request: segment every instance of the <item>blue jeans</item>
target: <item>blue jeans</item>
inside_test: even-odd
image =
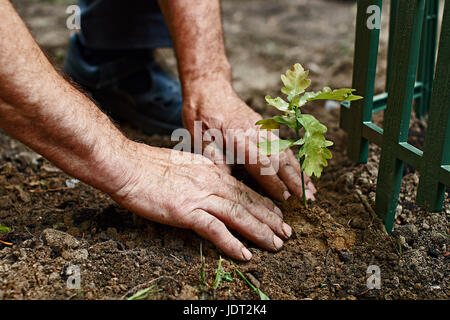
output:
[[[160,47],[171,47],[172,45],[168,29],[158,4],[156,0],[79,0],[79,4],[81,9],[81,29],[80,38],[83,45],[88,48],[93,49],[119,50],[126,49],[150,49]]]

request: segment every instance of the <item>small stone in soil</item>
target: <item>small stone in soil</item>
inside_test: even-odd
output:
[[[64,232],[53,229],[45,229],[42,233],[42,237],[46,244],[49,246],[53,248],[64,249],[73,249],[79,246],[79,241],[69,234]]]
[[[25,151],[21,152],[15,156],[15,160],[20,163],[23,167],[32,167],[33,169],[34,170],[38,170],[37,169],[39,162],[42,158],[43,157],[34,152],[28,151]]]
[[[363,230],[367,228],[368,223],[359,218],[354,218],[350,223],[351,227],[356,228],[354,229],[359,229]]]
[[[339,191],[348,192],[353,189],[354,185],[354,174],[351,172],[347,172],[338,178],[335,185],[335,190]]]
[[[353,262],[353,255],[351,253],[344,251],[340,251],[339,253],[339,257],[341,261],[345,263],[349,263]]]
[[[434,258],[438,258],[440,256],[440,252],[436,249],[432,247],[431,246],[428,250],[428,255]]]
[[[67,179],[65,182],[67,187],[70,188],[74,188],[80,181],[77,179]]]

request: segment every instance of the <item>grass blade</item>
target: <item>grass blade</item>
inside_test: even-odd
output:
[[[139,291],[135,294],[127,299],[128,300],[142,300],[147,298],[152,294],[156,293],[160,291],[160,289],[154,289],[156,288],[156,284],[144,289],[143,289]]]
[[[265,294],[258,288],[257,288],[241,273],[232,262],[230,259],[230,262],[233,267],[241,278],[245,280],[250,287],[259,295],[261,301],[262,300],[270,300],[270,298]]]
[[[216,275],[213,286],[214,289],[218,289],[216,288],[220,285],[222,278],[222,268],[221,263],[222,265],[222,259],[220,255],[219,259],[218,266],[216,270]]]

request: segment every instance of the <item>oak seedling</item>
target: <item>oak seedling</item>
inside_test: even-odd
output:
[[[264,139],[258,145],[262,154],[267,155],[271,155],[279,153],[296,146],[300,148],[297,155],[297,159],[300,165],[303,197],[305,208],[307,204],[305,192],[304,174],[310,177],[314,175],[319,179],[323,170],[328,164],[327,160],[332,159],[332,154],[328,148],[333,145],[333,142],[326,139],[324,135],[327,131],[327,127],[321,123],[311,114],[302,113],[302,107],[307,103],[314,100],[323,100],[352,101],[362,99],[361,96],[353,95],[354,89],[349,89],[345,88],[333,90],[328,87],[324,87],[321,91],[315,92],[304,92],[311,85],[311,80],[307,79],[309,71],[304,70],[301,64],[297,63],[288,70],[285,75],[280,75],[284,86],[280,91],[287,96],[287,101],[280,97],[272,98],[270,95],[265,97],[266,102],[283,113],[282,115],[258,121],[256,124],[261,126],[262,130],[269,130],[279,129],[281,125],[285,125],[296,131],[296,139],[282,140],[284,139],[272,140]]]

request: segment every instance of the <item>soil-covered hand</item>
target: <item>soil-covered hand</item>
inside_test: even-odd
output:
[[[275,156],[264,156],[260,154],[255,164],[249,163],[250,154],[257,154],[258,133],[259,127],[254,124],[262,117],[244,103],[236,94],[228,79],[219,79],[212,81],[209,77],[206,81],[200,80],[190,82],[185,92],[183,110],[183,121],[186,128],[194,135],[194,121],[201,121],[204,132],[211,129],[217,129],[221,131],[224,138],[224,145],[234,145],[234,154],[246,154],[245,168],[249,173],[268,193],[272,197],[277,200],[286,200],[292,193],[302,198],[302,188],[299,164],[291,150],[287,150]],[[306,198],[314,200],[315,186],[305,174]],[[222,161],[223,157],[215,154],[214,159]],[[272,174],[267,174],[269,165],[273,167]],[[265,168],[265,174],[261,174],[263,168]],[[236,150],[239,148],[245,148],[245,150]],[[235,141],[230,143],[231,138]]]
[[[247,260],[251,259],[251,254],[244,246],[228,229],[233,229],[263,248],[273,251],[279,250],[284,242],[279,238],[286,239],[291,235],[292,229],[282,221],[282,212],[267,198],[263,197],[220,169],[208,159],[200,155],[165,149],[152,147],[142,144],[132,143],[133,149],[132,154],[137,155],[134,159],[124,164],[126,168],[121,187],[111,195],[113,199],[126,208],[147,219],[176,227],[192,229],[204,238],[208,239],[233,258],[241,260]]]

